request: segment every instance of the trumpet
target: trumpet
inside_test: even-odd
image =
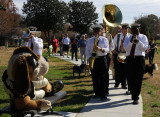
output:
[[[137,44],[139,41],[137,35],[134,35],[133,37],[133,41],[131,41],[135,44]]]

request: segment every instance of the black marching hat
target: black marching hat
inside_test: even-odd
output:
[[[124,23],[120,25],[122,26],[120,27],[125,28],[129,28],[129,24],[128,23]]]
[[[131,25],[131,29],[138,28],[140,28],[140,24],[136,23],[135,23]]]
[[[97,30],[101,31],[99,30],[103,28],[102,25],[98,24],[94,24],[96,25],[92,25],[94,26],[92,27],[94,31],[99,31]]]

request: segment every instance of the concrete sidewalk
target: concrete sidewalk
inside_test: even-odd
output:
[[[103,102],[98,99],[99,98],[95,99],[91,98],[90,100],[81,111],[81,112],[76,115],[76,117],[142,117],[143,111],[143,107],[141,95],[140,98],[139,103],[138,105],[134,105],[132,104],[131,95],[127,95],[125,94],[127,90],[119,88],[114,88],[115,80],[113,80],[112,75],[111,69],[109,72],[110,72],[109,90],[109,93],[108,100]],[[72,61],[70,57],[68,60],[68,58],[60,56],[54,56],[57,57],[75,64],[81,64],[81,61]]]
[[[126,90],[124,89],[118,88],[114,88],[115,81],[112,78],[112,73],[110,69],[110,74],[109,91],[109,95],[107,100],[105,101],[100,101],[100,99],[99,98],[95,99],[91,98],[90,100],[81,111],[81,112],[77,114],[78,113],[63,112],[59,112],[64,114],[64,117],[142,117],[143,110],[142,99],[140,95],[139,105],[133,105],[132,103],[131,96],[125,94]],[[71,60],[71,57],[69,58],[57,55],[55,57],[71,62],[71,63],[80,65],[81,63],[81,61],[79,60],[77,61]],[[47,115],[44,117],[53,117],[53,115]],[[61,116],[55,116],[58,117],[63,117]]]
[[[103,102],[99,99],[95,99],[91,98],[91,100],[90,100],[76,117],[142,117],[143,110],[142,99],[140,95],[139,105],[133,105],[132,103],[131,96],[125,94],[126,90],[119,88],[114,88],[115,81],[112,79],[112,75],[110,70],[110,76],[109,89],[109,93],[108,100]]]

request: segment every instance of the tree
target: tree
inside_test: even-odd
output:
[[[27,15],[25,20],[28,26],[33,26],[37,27],[37,29],[44,32],[46,37],[50,36],[49,35],[50,30],[52,30],[54,32],[58,32],[58,31],[63,29],[63,26],[65,22],[66,18],[68,14],[68,8],[65,2],[57,0],[27,0],[27,3],[24,3],[22,12]]]
[[[69,21],[72,26],[73,26],[73,30],[81,34],[88,33],[89,31],[90,26],[95,23],[97,22],[98,15],[99,14],[95,13],[96,8],[94,7],[93,2],[90,2],[86,1],[86,2],[71,0],[73,1],[71,1],[67,4],[69,4]]]
[[[0,10],[0,37],[1,41],[3,41],[1,45],[4,43],[4,40],[8,39],[12,39],[10,38],[12,35],[16,35],[19,34],[20,30],[19,26],[20,16],[21,15],[17,14],[17,10],[18,10],[12,0],[0,0],[1,5],[5,7],[6,10]]]
[[[153,37],[155,38],[157,36],[158,32],[159,30],[160,32],[160,26],[159,21],[160,21],[158,17],[156,15],[152,14],[144,16],[142,16],[138,17],[140,18],[135,18],[135,23],[137,23],[141,24],[141,29],[142,27],[141,33],[146,34],[148,38]]]
[[[4,6],[3,6],[1,2],[0,3],[0,10],[4,10],[5,11],[6,10]]]

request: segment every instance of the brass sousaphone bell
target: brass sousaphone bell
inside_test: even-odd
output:
[[[113,27],[115,27],[119,25],[120,23],[121,25],[122,19],[122,14],[120,10],[116,5],[112,4],[107,4],[109,5],[104,5],[102,9],[102,13],[103,19],[106,24],[107,25]]]
[[[108,34],[107,38],[109,39],[109,43],[111,43],[112,37],[113,37],[118,33],[119,29],[118,25],[119,26],[121,24],[122,20],[122,14],[120,10],[116,5],[112,4],[106,4],[108,5],[104,5],[102,9],[103,22],[105,29],[106,32],[105,32],[107,36]],[[112,32],[111,34],[109,33]],[[111,29],[113,30],[110,30]]]

